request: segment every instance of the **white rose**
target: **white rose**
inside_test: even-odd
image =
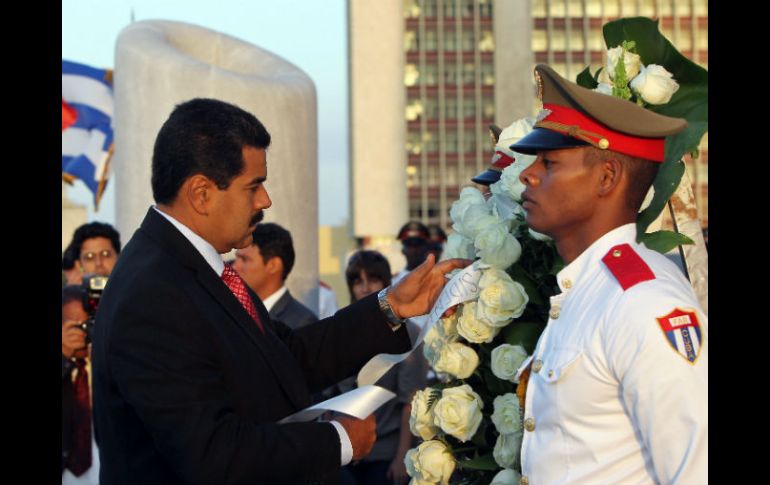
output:
[[[672,74],[660,65],[651,64],[643,68],[638,76],[632,80],[630,84],[632,89],[646,102],[653,105],[658,105],[668,103],[673,95],[679,88],[678,83],[672,78]]]
[[[603,83],[599,83],[596,88],[592,90],[606,95],[612,95],[612,91],[613,89],[612,85]]]
[[[553,238],[551,238],[547,235],[537,232],[529,228],[528,231],[529,235],[534,239],[540,241],[549,241]]]
[[[450,217],[454,223],[453,228],[458,232],[466,236],[470,236],[466,231],[463,225],[466,215],[469,211],[473,212],[476,216],[481,215],[488,214],[484,196],[478,189],[471,187],[466,187],[461,191],[460,198],[453,203],[450,209]]]
[[[517,395],[512,393],[507,393],[495,398],[493,403],[494,409],[491,419],[497,430],[501,434],[521,433],[521,419],[519,399]]]
[[[409,424],[412,434],[425,440],[429,440],[435,437],[440,429],[434,425],[433,420],[434,419],[432,407],[428,407],[428,403],[434,388],[427,388],[416,392],[412,400]]]
[[[454,232],[449,235],[442,254],[442,260],[457,258],[468,259],[472,260],[475,259],[475,248],[472,240],[464,236],[458,232]]]
[[[441,337],[440,332],[434,324],[426,333],[423,342],[424,343],[423,350],[423,355],[432,367],[437,359],[444,344],[444,339]]]
[[[495,268],[485,269],[479,281],[479,296],[477,304],[476,316],[491,325],[497,327],[505,327],[512,319],[520,317],[528,302],[528,296],[524,288],[520,283],[513,281],[506,272]]]
[[[633,79],[639,72],[641,67],[640,55],[625,51],[623,57],[625,69],[626,77],[629,80]],[[614,79],[617,62],[618,62],[620,55],[623,50],[621,46],[619,46],[608,50],[607,55],[607,62],[606,69],[611,79]]]
[[[468,441],[476,432],[482,420],[482,413],[483,403],[479,395],[474,392],[468,384],[456,387],[447,388],[442,391],[442,396],[434,406],[434,422],[441,430],[462,442]]]
[[[458,336],[457,328],[457,324],[458,316],[456,312],[452,315],[447,317],[442,317],[435,325],[439,331],[440,335],[448,342],[452,342],[457,340]]]
[[[496,462],[501,466],[505,468],[515,468],[518,464],[522,438],[522,432],[499,435],[493,450],[493,456]]]
[[[461,313],[458,319],[457,330],[460,336],[473,343],[490,343],[499,332],[500,328],[492,326],[482,320],[476,318],[476,301],[466,303],[462,306]]]
[[[449,449],[442,442],[435,440],[422,442],[417,448],[408,451],[405,457],[404,462],[409,476],[418,480],[417,483],[439,483],[443,485],[448,484],[455,467],[455,459]]]
[[[453,224],[452,228],[473,241],[479,233],[487,227],[500,222],[498,218],[491,213],[491,207],[486,204],[482,205],[475,205],[471,206],[464,212],[461,220]]]
[[[472,375],[479,363],[479,358],[476,352],[471,348],[459,342],[453,342],[443,346],[433,368],[438,372],[442,372],[450,374],[460,379],[465,379]]]
[[[522,248],[519,242],[510,232],[509,224],[503,222],[499,222],[487,226],[480,230],[474,240],[474,244],[482,261],[498,268],[504,269],[515,263],[521,255]]]
[[[490,484],[491,485],[517,485],[520,483],[521,475],[517,471],[510,469],[503,469],[494,476]]]
[[[494,375],[500,379],[513,382],[516,372],[528,355],[525,349],[519,345],[502,344],[492,350],[491,357],[491,369]]]
[[[498,138],[496,145],[496,150],[500,150],[510,155],[510,149],[509,147],[528,134],[533,129],[534,125],[538,120],[534,117],[526,117],[517,120],[507,127],[502,130]]]
[[[515,161],[510,165],[504,169],[498,182],[490,185],[490,189],[493,194],[498,195],[503,194],[508,196],[517,202],[521,202],[521,195],[526,187],[520,180],[520,174],[536,160],[536,155],[532,155],[520,154],[515,152]]]

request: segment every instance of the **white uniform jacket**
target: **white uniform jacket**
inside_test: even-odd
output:
[[[522,451],[522,482],[532,484],[643,484],[652,483],[707,484],[708,429],[707,424],[708,324],[690,285],[680,270],[669,259],[635,242],[636,230],[634,223],[619,227],[602,236],[557,275],[561,293],[551,299],[550,319],[535,349],[526,397]]]

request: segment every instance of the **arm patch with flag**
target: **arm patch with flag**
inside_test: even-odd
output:
[[[93,194],[96,209],[106,186],[109,164],[113,148],[113,131],[111,125],[114,107],[112,83],[112,71],[95,68],[69,61],[62,60],[62,176],[64,180],[71,183],[76,179],[82,180]]]

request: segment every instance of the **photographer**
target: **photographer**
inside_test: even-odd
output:
[[[93,437],[90,399],[91,393],[89,376],[90,372],[90,355],[86,332],[82,326],[90,318],[84,306],[87,291],[81,286],[69,285],[62,288],[62,484],[98,484],[98,455]]]

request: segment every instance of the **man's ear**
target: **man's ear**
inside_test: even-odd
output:
[[[217,189],[213,181],[204,175],[200,174],[195,174],[183,183],[182,191],[191,208],[197,213],[201,215],[208,215],[210,203],[212,198],[213,191]]]
[[[272,256],[274,257],[269,258],[265,265],[266,271],[271,275],[275,275],[282,276],[283,272],[283,263],[280,257],[276,256]]]
[[[616,157],[611,157],[604,160],[600,163],[600,176],[598,188],[598,195],[602,197],[606,196],[613,192],[619,184],[623,174],[623,165]]]

